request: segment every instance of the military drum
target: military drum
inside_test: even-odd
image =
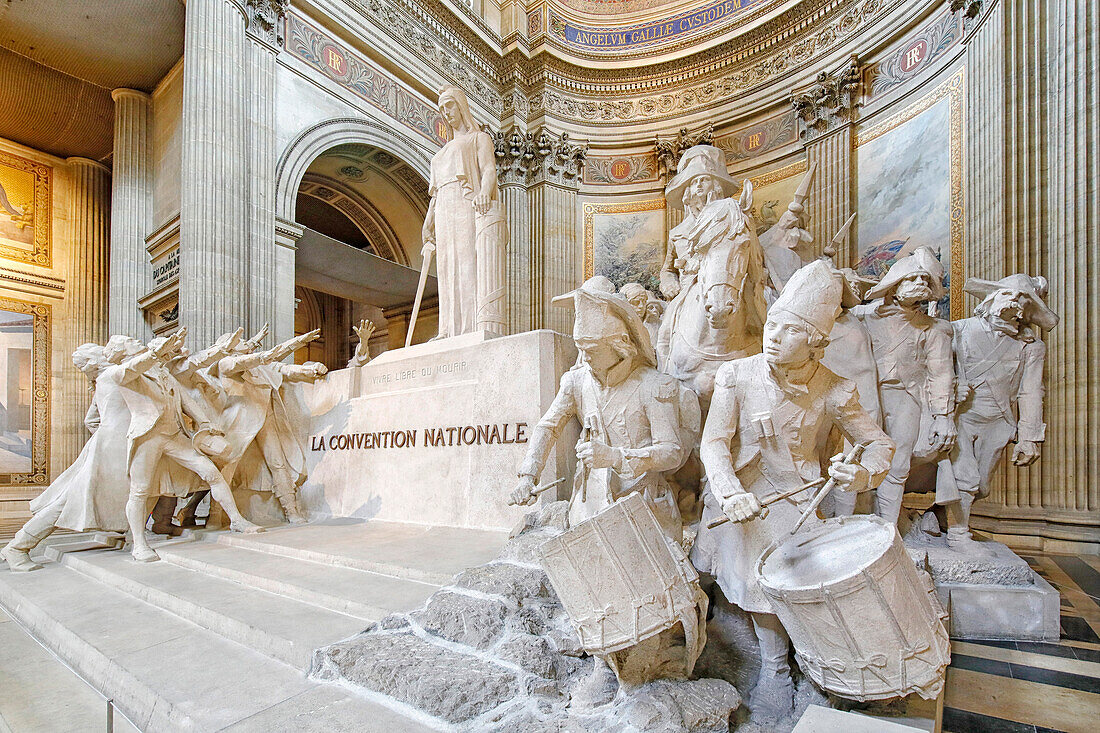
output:
[[[950,655],[950,644],[945,624],[946,616],[937,598],[930,577],[916,568],[893,525],[875,516],[852,516],[830,519],[768,548],[757,562],[756,577],[792,640],[802,671],[828,692],[860,701],[886,699],[915,693],[932,700],[940,694]]]

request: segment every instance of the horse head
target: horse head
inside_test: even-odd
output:
[[[710,327],[716,331],[732,327],[731,320],[735,313],[741,312],[743,302],[754,294],[746,292],[746,287],[754,288],[755,284],[750,282],[749,276],[755,268],[748,266],[760,250],[759,244],[751,214],[753,199],[751,182],[746,180],[737,207],[730,207],[730,220],[724,234],[709,247],[701,263],[698,277],[705,316]]]

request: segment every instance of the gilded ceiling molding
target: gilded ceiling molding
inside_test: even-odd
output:
[[[853,55],[844,67],[831,74],[824,72],[819,74],[815,84],[807,90],[793,95],[792,104],[798,117],[799,136],[806,143],[851,121],[859,104],[862,78],[858,59]]]
[[[587,144],[574,143],[567,133],[554,133],[542,127],[535,132],[525,133],[514,127],[510,132],[494,132],[487,130],[493,138],[498,171],[503,185],[514,183],[529,185],[546,181],[562,184],[578,182],[589,150]]]

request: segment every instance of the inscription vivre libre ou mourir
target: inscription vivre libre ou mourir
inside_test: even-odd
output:
[[[528,442],[527,422],[436,427],[420,429],[405,429],[343,433],[326,436],[311,436],[311,452],[325,451],[453,447],[480,445],[498,445],[523,444]]]

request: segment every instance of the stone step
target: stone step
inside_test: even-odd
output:
[[[433,584],[347,567],[327,565],[314,561],[256,551],[248,547],[212,542],[192,542],[159,547],[158,552],[165,563],[236,583],[251,589],[264,591],[342,614],[360,618],[365,622],[379,619],[392,612],[419,607],[438,587]]]
[[[496,557],[508,540],[508,532],[420,525],[395,522],[328,519],[297,526],[276,528],[263,533],[248,535],[226,532],[207,532],[204,538],[222,544],[240,547],[279,556],[368,571],[440,585],[450,582],[454,575],[467,568],[487,563]]]
[[[387,733],[439,729],[423,718],[411,717],[383,701],[354,694],[339,687],[307,680],[302,672],[89,577],[65,565],[54,564],[32,573],[14,573],[0,567],[0,605],[41,643],[124,713],[142,731],[311,731],[354,730]],[[166,563],[153,563],[163,569]]]
[[[369,624],[370,620],[322,609],[284,596],[250,588],[235,582],[163,562],[135,563],[126,552],[111,550],[64,551],[61,561],[65,566],[247,647],[307,672],[314,648],[351,637]]]

